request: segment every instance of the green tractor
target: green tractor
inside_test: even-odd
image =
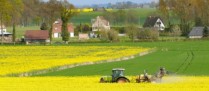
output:
[[[110,76],[105,76],[101,77],[100,82],[101,83],[128,83],[131,81],[126,77],[124,75],[124,70],[126,69],[120,68],[115,68],[113,69],[112,70],[112,75]]]

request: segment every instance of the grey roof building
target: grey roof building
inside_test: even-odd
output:
[[[193,28],[189,34],[189,36],[188,34],[189,38],[202,38],[203,37],[203,33],[204,27],[193,27]],[[209,30],[209,27],[208,28]]]

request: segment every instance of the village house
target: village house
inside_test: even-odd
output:
[[[97,16],[96,19],[92,19],[92,31],[94,32],[104,30],[110,30],[110,26],[109,21],[108,21],[102,16]]]
[[[0,25],[0,41],[1,40],[3,36],[3,42],[6,43],[11,43],[12,41],[12,33],[7,32],[5,25],[1,25],[3,26]]]
[[[53,27],[53,31],[52,29],[53,35],[52,34],[53,38],[60,38],[61,37],[62,29],[62,21],[63,20],[59,19],[58,20],[54,22]],[[72,23],[70,23],[70,25],[69,23],[67,27],[69,34],[70,37],[74,37],[74,27]]]
[[[162,19],[160,17],[150,16],[146,19],[146,20],[143,26],[145,28],[155,28],[160,31],[163,31],[165,28],[165,26]]]
[[[203,35],[204,27],[193,27],[193,28],[190,32],[188,36],[188,37],[192,39],[197,38],[203,38]],[[209,27],[208,28],[209,30]]]
[[[46,30],[27,30],[25,33],[25,37],[24,35],[26,44],[35,43],[45,43],[50,42],[49,36],[49,32]]]

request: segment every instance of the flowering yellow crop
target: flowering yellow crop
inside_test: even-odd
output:
[[[95,76],[97,77],[39,77],[19,78],[7,78],[9,77],[4,78],[0,78],[0,91],[209,91],[209,77],[168,77],[164,79],[163,79],[162,83],[129,83],[125,84],[109,83],[99,83],[99,76]]]
[[[0,49],[0,76],[3,76],[8,74],[17,73],[27,72],[37,70],[48,69],[59,66],[69,65],[85,63],[90,62],[94,62],[106,60],[113,60],[119,58],[125,57],[141,53],[141,52],[145,52],[149,50],[149,48],[134,47],[118,46],[6,46],[1,46]]]

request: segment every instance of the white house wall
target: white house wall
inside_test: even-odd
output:
[[[165,26],[161,20],[162,19],[158,19],[155,24],[154,27],[158,28],[159,30],[159,25],[156,23],[161,22],[160,26],[160,30],[163,31],[165,28]]]
[[[58,33],[54,33],[53,36],[55,38],[60,38],[61,36],[60,35],[62,34]],[[75,37],[74,34],[74,32],[70,32],[69,35],[71,37]]]
[[[3,32],[7,32],[5,28],[4,27]],[[0,32],[2,32],[2,29],[0,29]]]
[[[54,33],[54,38],[59,38],[59,33]]]
[[[204,36],[189,36],[190,39],[199,39],[203,37]]]
[[[72,32],[70,32],[70,37],[74,37],[74,33]]]
[[[92,31],[99,31],[99,27],[101,29],[110,30],[110,26],[108,21],[108,25],[104,24],[104,22],[100,19],[97,18],[93,24],[92,25]]]

